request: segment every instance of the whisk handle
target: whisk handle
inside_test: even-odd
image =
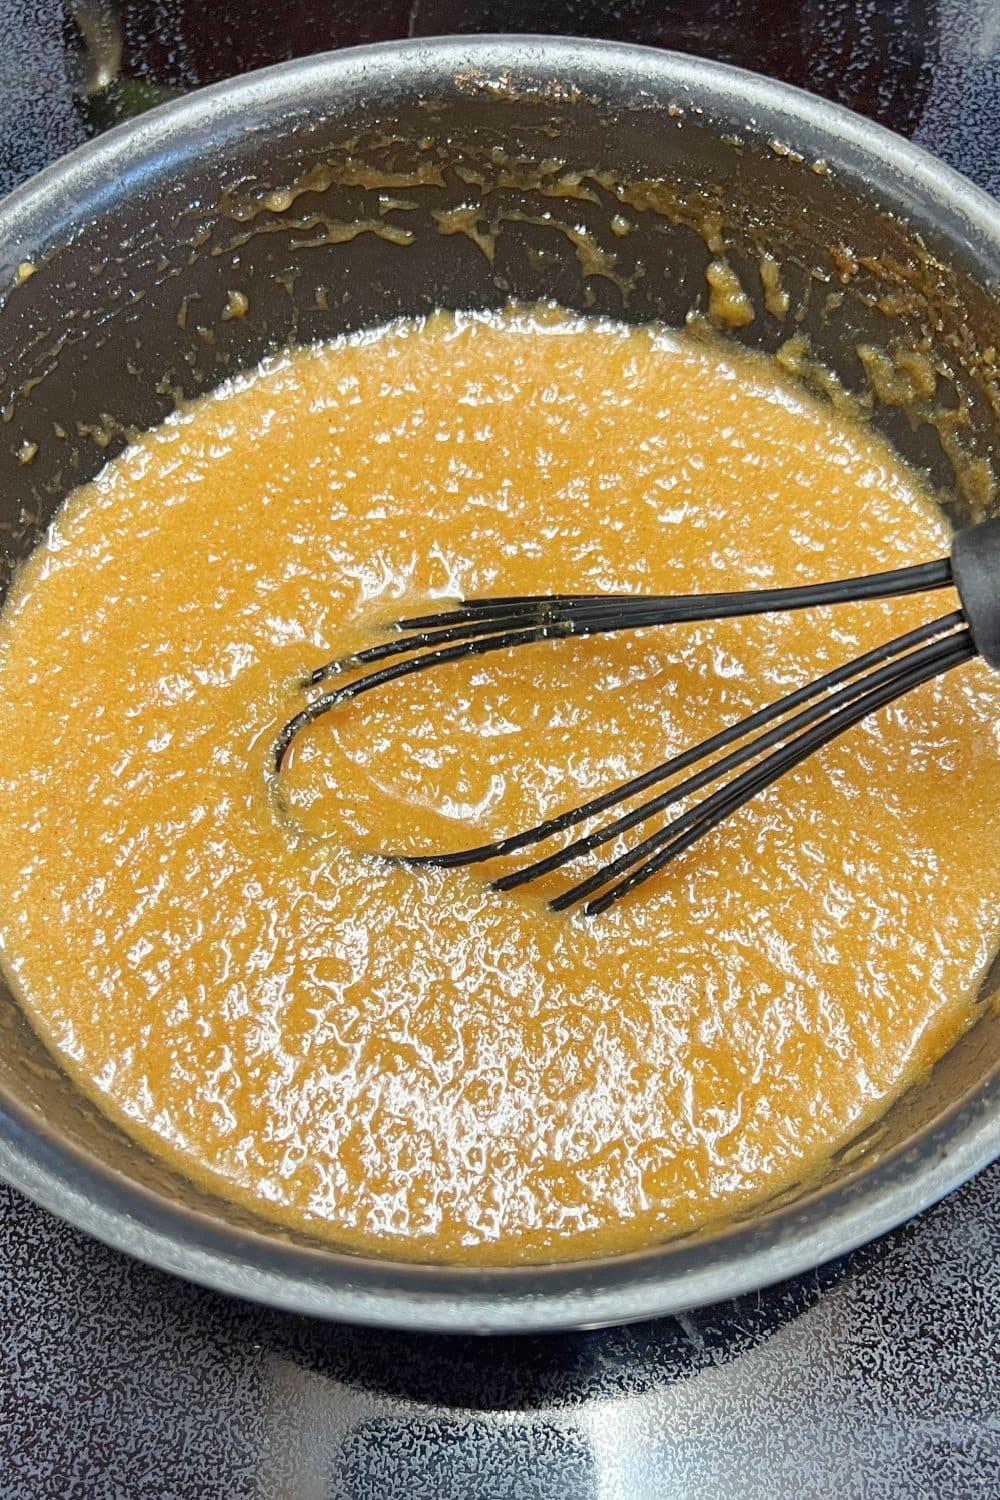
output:
[[[959,531],[955,536],[952,549],[952,575],[975,645],[986,662],[996,669],[1000,669],[1000,518],[976,524]]]

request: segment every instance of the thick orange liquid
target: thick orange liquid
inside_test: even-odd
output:
[[[409,679],[321,721],[298,742],[282,786],[294,819],[284,818],[267,776],[275,732],[301,703],[301,673],[370,639],[377,623],[437,599],[491,592],[683,591],[790,584],[896,566],[946,552],[946,529],[913,476],[874,436],[815,404],[767,364],[678,334],[586,323],[549,309],[489,318],[442,316],[284,357],[177,415],[72,497],[15,586],[0,628],[0,950],[35,1023],[68,1068],[118,1121],[187,1174],[270,1215],[366,1251],[475,1262],[568,1257],[646,1244],[746,1206],[807,1175],[934,1061],[968,1021],[975,984],[994,947],[1000,903],[999,682],[975,662],[886,709],[781,781],[602,919],[552,915],[542,901],[589,867],[549,877],[542,892],[495,895],[484,872],[412,872],[357,851],[468,847],[577,804],[880,640],[955,606],[952,595],[538,645]]]

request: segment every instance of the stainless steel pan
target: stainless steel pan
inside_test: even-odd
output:
[[[705,267],[723,254],[757,307],[740,341],[792,354],[808,380],[831,370],[907,456],[926,467],[960,520],[992,511],[991,467],[1000,410],[1000,208],[953,172],[873,124],[790,88],[733,69],[643,49],[581,41],[487,38],[394,44],[302,60],[208,89],[112,132],[49,169],[0,205],[0,588],[70,487],[92,475],[133,429],[159,422],[180,395],[193,395],[287,340],[309,340],[403,313],[543,296],[620,317],[676,321],[706,305]],[[281,1230],[195,1189],[133,1145],[80,1096],[33,1036],[9,991],[0,988],[0,1173],[39,1202],[105,1241],[203,1284],[309,1314],[417,1329],[504,1331],[576,1327],[658,1315],[739,1294],[837,1255],[917,1212],[984,1165],[1000,1150],[999,1022],[985,988],[982,1018],[925,1083],[901,1100],[877,1130],[843,1150],[822,1184],[718,1230],[617,1259],[486,1272],[363,1259]],[[922,340],[940,375],[932,402],[891,379],[893,352]],[[760,259],[776,261],[789,312],[765,310]],[[221,317],[232,290],[248,298],[244,317]]]

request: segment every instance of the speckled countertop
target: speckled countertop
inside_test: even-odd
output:
[[[98,1245],[0,1185],[0,1497],[334,1497],[345,1500],[700,1500],[868,1497],[993,1499],[1000,1494],[1000,1165],[875,1245],[767,1293],[654,1323],[575,1335],[495,1340],[377,1334],[275,1313],[185,1285]],[[833,96],[901,130],[1000,194],[1000,0],[490,0],[218,0],[0,0],[0,193],[113,121],[172,94],[255,65],[354,41],[461,31],[563,31],[679,47],[770,72]]]

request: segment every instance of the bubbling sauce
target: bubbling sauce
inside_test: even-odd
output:
[[[71,1074],[139,1141],[204,1186],[354,1250],[430,1260],[500,1263],[610,1253],[651,1243],[746,1208],[808,1177],[934,1062],[971,1018],[975,987],[994,949],[1000,908],[1000,685],[978,661],[922,688],[809,759],[604,917],[554,916],[543,901],[589,867],[550,876],[542,890],[496,895],[486,873],[404,869],[367,851],[456,849],[499,837],[585,800],[859,652],[955,605],[951,594],[541,644],[407,679],[323,719],[297,741],[278,799],[268,773],[276,730],[303,702],[298,679],[322,661],[371,641],[378,623],[462,595],[612,590],[669,592],[786,585],[900,566],[948,551],[947,529],[918,480],[875,435],[809,398],[770,363],[684,333],[587,321],[550,307],[485,315],[440,314],[283,355],[176,414],[73,495],[17,580],[0,625],[0,952],[33,1023]]]

